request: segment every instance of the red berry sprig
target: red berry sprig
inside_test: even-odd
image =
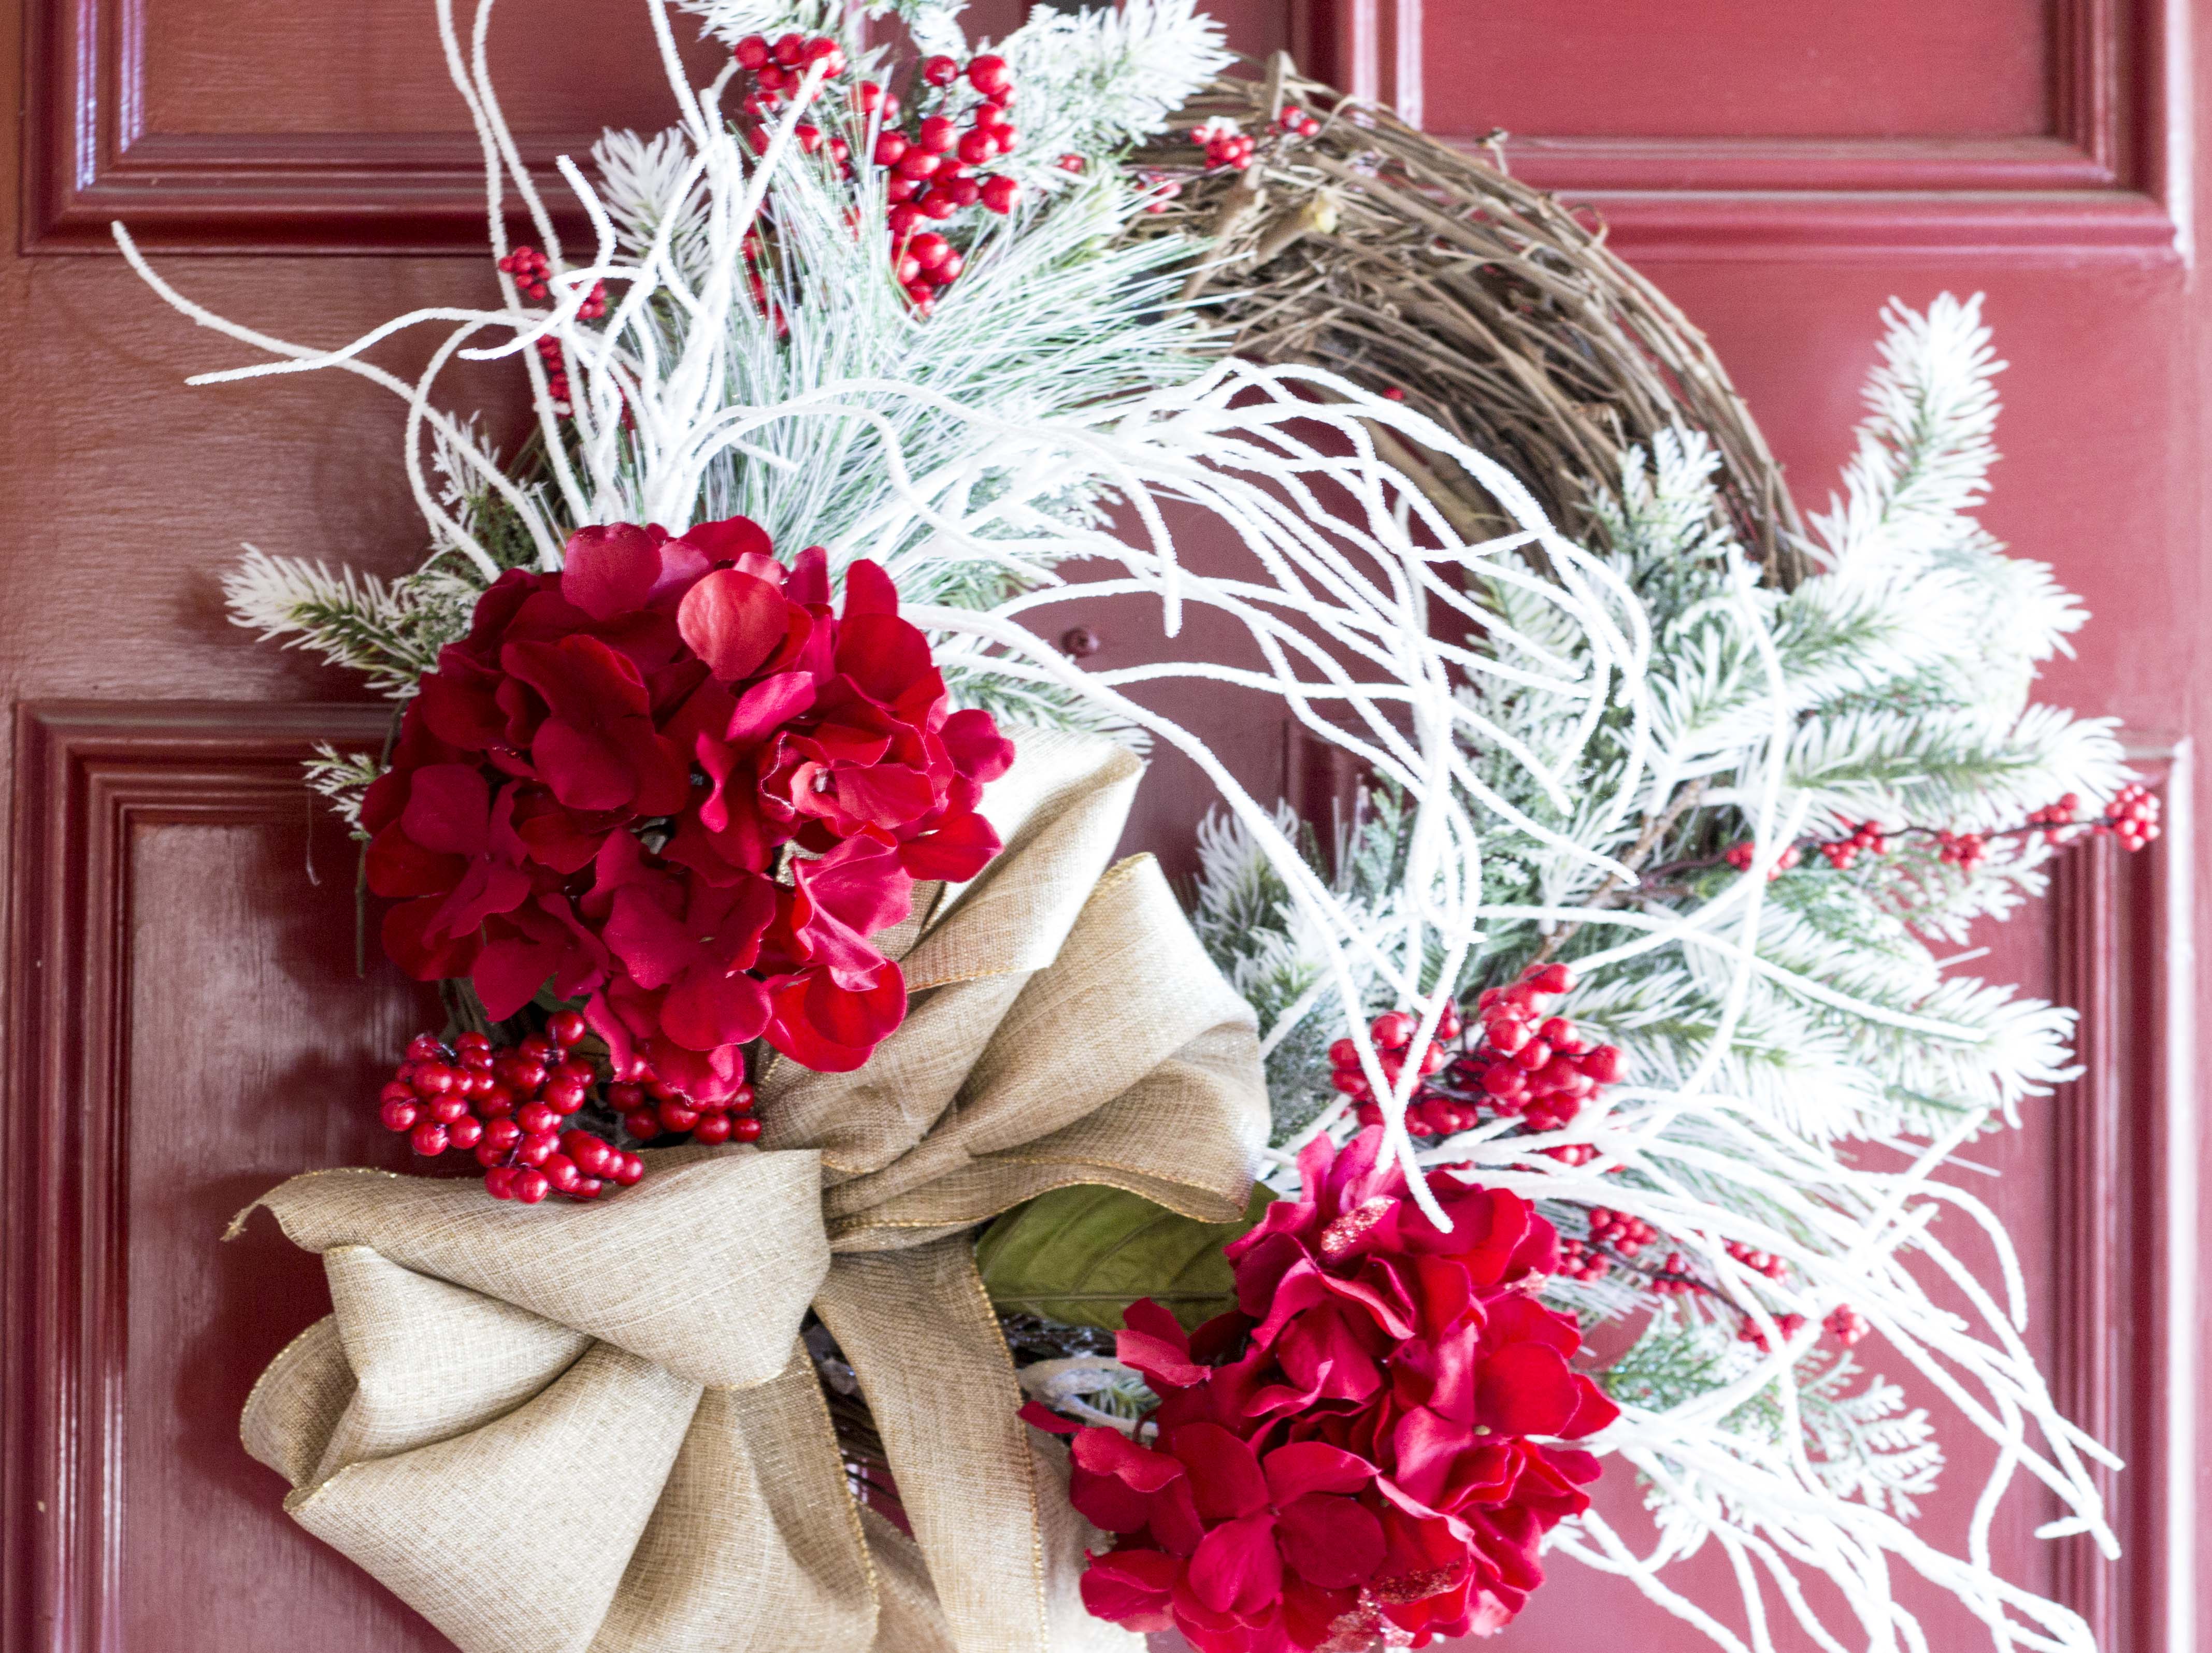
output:
[[[2057,846],[2091,834],[2117,836],[2127,851],[2140,850],[2161,836],[2160,800],[2142,783],[2129,783],[2109,801],[2100,819],[2090,823],[2081,820],[2081,799],[2075,793],[2030,812],[2021,825],[1983,832],[1914,826],[1888,828],[1873,821],[1856,823],[1849,833],[1833,839],[1808,838],[1785,847],[1769,872],[1770,879],[1801,864],[1802,851],[1820,854],[1836,871],[1848,870],[1862,854],[1880,857],[1889,853],[1897,837],[1926,836],[1937,846],[1940,861],[1971,872],[1986,859],[1991,840],[2006,837],[2040,836],[2045,843]],[[1653,869],[1650,876],[1657,880],[1723,863],[1740,872],[1747,872],[1754,862],[1755,845],[1746,839],[1732,845],[1717,857],[1676,862]]]
[[[1542,1002],[1567,994],[1572,988],[1572,975],[1562,963],[1531,964],[1512,987],[1486,988],[1478,998],[1479,1037],[1449,1006],[1439,1019],[1437,1036],[1416,1059],[1408,1049],[1417,1024],[1402,1011],[1377,1017],[1370,1030],[1385,1079],[1395,1084],[1409,1060],[1418,1061],[1421,1082],[1408,1102],[1406,1126],[1412,1134],[1439,1137],[1473,1128],[1485,1115],[1520,1118],[1531,1133],[1551,1132],[1569,1124],[1602,1086],[1617,1081],[1624,1073],[1621,1052],[1615,1047],[1583,1041],[1571,1021],[1546,1012]],[[1354,1099],[1362,1125],[1381,1122],[1382,1111],[1359,1066],[1357,1044],[1347,1037],[1330,1047],[1334,1087]],[[1593,1144],[1568,1144],[1543,1151],[1570,1166],[1588,1164],[1598,1155]]]
[[[567,370],[565,353],[559,341],[550,336],[537,339],[535,348],[544,367],[548,397],[557,414],[566,416],[573,410],[571,384]]]
[[[742,1085],[730,1099],[705,1106],[655,1079],[641,1082],[618,1082],[607,1086],[606,1101],[619,1115],[625,1133],[638,1141],[649,1141],[665,1133],[690,1133],[695,1141],[715,1146],[732,1140],[751,1143],[761,1135],[762,1123],[753,1114],[757,1098],[750,1085]]]
[[[1737,1338],[1765,1350],[1766,1336],[1748,1312],[1695,1273],[1690,1259],[1680,1250],[1670,1251],[1656,1269],[1641,1266],[1635,1260],[1657,1237],[1650,1225],[1623,1212],[1596,1206],[1588,1213],[1589,1239],[1562,1238],[1559,1276],[1589,1283],[1606,1277],[1616,1264],[1638,1274],[1645,1288],[1662,1297],[1701,1294],[1738,1318]],[[1787,1265],[1778,1257],[1737,1240],[1726,1243],[1727,1255],[1752,1271],[1779,1284],[1788,1276]],[[1848,1305],[1839,1305],[1823,1320],[1823,1329],[1846,1349],[1862,1340],[1871,1329],[1863,1316]],[[1794,1339],[1808,1322],[1802,1314],[1784,1313],[1771,1317],[1785,1340]]]
[[[1249,168],[1255,153],[1256,140],[1243,132],[1235,122],[1221,116],[1190,130],[1189,140],[1204,151],[1206,167],[1210,171],[1225,168],[1240,172]]]
[[[1787,1266],[1778,1255],[1759,1250],[1745,1242],[1731,1241],[1726,1243],[1726,1252],[1734,1261],[1773,1281],[1781,1282],[1786,1276]]]
[[[1747,1313],[1741,1320],[1737,1331],[1738,1340],[1755,1346],[1763,1353],[1770,1347],[1766,1333]],[[1804,1315],[1790,1312],[1772,1316],[1777,1329],[1785,1342],[1793,1340],[1807,1322]]]
[[[1753,841],[1746,840],[1730,847],[1724,855],[1725,863],[1740,872],[1749,872],[1756,855],[1756,845]],[[1793,843],[1784,848],[1767,873],[1770,881],[1799,865],[1802,858],[1797,846]]]
[[[2142,848],[2161,836],[2160,800],[2142,783],[2130,783],[2121,789],[2106,806],[2104,818],[2094,830],[2118,835],[2124,849],[2132,852]]]
[[[582,1016],[565,1009],[549,1018],[547,1034],[499,1050],[483,1032],[463,1032],[448,1045],[425,1033],[410,1042],[404,1060],[380,1094],[380,1118],[387,1129],[406,1133],[416,1154],[434,1158],[450,1151],[473,1152],[492,1196],[535,1205],[554,1191],[580,1200],[598,1197],[608,1183],[634,1185],[646,1172],[642,1158],[568,1122],[584,1106],[599,1073],[591,1062],[572,1053],[587,1031]]]
[[[884,172],[891,271],[915,314],[926,317],[963,269],[966,257],[933,228],[975,207],[1001,216],[1012,212],[1021,192],[1016,179],[987,168],[1015,149],[1019,134],[1008,111],[1015,93],[1012,74],[1004,58],[985,52],[964,64],[941,54],[922,59],[915,72],[915,118],[907,119],[900,99],[875,81],[858,82],[848,99],[854,114],[872,131],[864,161]],[[756,153],[764,152],[769,140],[764,124],[814,64],[828,63],[827,78],[842,76],[847,67],[842,49],[830,38],[787,34],[772,43],[757,34],[738,41],[732,56],[751,82],[740,106],[751,121],[746,136]],[[793,128],[793,138],[807,154],[824,153],[848,180],[858,175],[851,145],[803,122]],[[786,331],[756,273],[754,296]]]
[[[544,302],[550,297],[547,283],[551,272],[550,263],[539,248],[521,245],[497,261],[497,268],[513,277],[518,291],[523,297],[534,302]]]

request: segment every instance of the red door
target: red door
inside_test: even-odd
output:
[[[0,1364],[0,1650],[11,1653],[433,1648],[440,1638],[281,1515],[278,1484],[237,1449],[236,1415],[255,1375],[324,1305],[319,1270],[264,1227],[217,1246],[228,1214],[293,1170],[401,1159],[357,1102],[428,1008],[384,966],[355,978],[349,847],[297,787],[295,763],[317,739],[374,742],[385,725],[348,677],[247,642],[224,623],[215,580],[241,540],[396,572],[421,554],[396,455],[399,412],[378,392],[326,376],[194,392],[180,380],[236,356],[158,306],[105,248],[106,221],[125,216],[194,297],[284,336],[337,341],[414,305],[483,299],[470,137],[439,62],[429,4],[269,8],[227,0],[23,0],[16,225],[3,270],[10,438],[0,453],[9,539],[0,617],[10,763]],[[1988,971],[2085,1007],[2087,1077],[1986,1152],[2029,1264],[2038,1338],[2066,1400],[2136,1465],[2117,1486],[2125,1563],[2030,1535],[2045,1513],[2024,1498],[1993,1535],[2014,1577],[2075,1604],[2115,1650],[2183,1649],[2192,1633],[2194,1318],[2179,1313],[2195,1256],[2188,743],[2212,696],[2196,635],[2212,615],[2200,568],[2198,426],[2208,374],[2192,252],[2191,8],[2179,0],[1841,0],[1818,9],[1762,1],[1242,0],[1218,7],[1252,53],[1296,40],[1320,72],[1471,143],[1503,126],[1513,168],[1603,210],[1617,244],[1709,331],[1808,506],[1820,505],[1844,453],[1884,299],[1983,291],[2009,372],[1990,527],[2080,591],[2097,617],[2048,696],[2128,720],[2173,827],[2148,857],[2080,854],[2046,908],[2000,934]],[[514,125],[575,152],[600,125],[665,120],[640,5],[507,0],[492,41]],[[1504,1645],[1672,1649],[1705,1643],[1620,1584],[1564,1563]],[[1173,862],[1204,798],[1165,763],[1152,782],[1142,830]],[[1735,1588],[1709,1557],[1686,1563],[1680,1586],[1720,1611]],[[1938,1498],[1926,1518],[1931,1539],[1957,1544],[1967,1512]],[[1260,787],[1276,732],[1241,731]],[[1002,30],[1019,0],[993,0],[970,26]],[[1934,1646],[1978,1644],[1931,1610]],[[484,405],[512,407],[508,387],[488,374]]]

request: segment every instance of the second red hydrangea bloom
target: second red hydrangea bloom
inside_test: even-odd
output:
[[[971,878],[1000,847],[975,805],[1013,755],[987,713],[952,710],[924,635],[902,618],[889,577],[866,561],[848,569],[843,613],[832,611],[826,553],[811,548],[787,570],[756,524],[734,518],[672,537],[659,528],[618,525],[579,531],[559,574],[509,571],[480,599],[468,637],[447,647],[405,714],[390,769],[365,800],[370,888],[397,902],[384,922],[388,951],[417,977],[468,976],[492,1018],[509,1018],[547,984],[563,999],[589,994],[587,1017],[611,1047],[618,1076],[652,1077],[707,1103],[732,1095],[744,1080],[741,1046],[761,1036],[802,1065],[836,1072],[856,1067],[904,1016],[903,981],[869,939],[906,915],[915,878]]]
[[[1415,1642],[1498,1629],[1543,1577],[1535,1552],[1546,1530],[1586,1507],[1595,1459],[1547,1441],[1585,1436],[1611,1422],[1618,1409],[1567,1362],[1581,1343],[1573,1319],[1540,1306],[1533,1293],[1557,1263],[1557,1235],[1523,1199],[1437,1174],[1430,1184],[1454,1225],[1446,1234],[1416,1207],[1397,1164],[1379,1159],[1382,1132],[1370,1128],[1339,1151],[1324,1138],[1302,1155],[1303,1196],[1273,1205],[1259,1227],[1230,1246],[1241,1307],[1187,1337],[1170,1315],[1148,1302],[1131,1309],[1119,1351],[1162,1397],[1152,1446],[1102,1427],[1074,1431],[1073,1498],[1085,1516],[1118,1538],[1085,1572],[1083,1595],[1093,1613],[1141,1631],[1176,1629],[1201,1653],[1266,1653],[1364,1648],[1392,1626]],[[1068,1430],[1034,1407],[1031,1419]]]

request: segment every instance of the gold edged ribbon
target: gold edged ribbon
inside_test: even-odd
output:
[[[1006,848],[971,885],[917,890],[916,916],[884,939],[909,983],[908,1018],[857,1073],[819,1074],[777,1060],[763,1077],[759,1146],[659,1150],[646,1182],[602,1204],[521,1207],[493,1200],[480,1185],[350,1170],[295,1176],[263,1199],[291,1241],[323,1255],[335,1310],[276,1357],[249,1397],[241,1430],[248,1450],[291,1482],[290,1515],[385,1583],[467,1653],[743,1653],[804,1647],[847,1653],[1065,1653],[1141,1649],[1141,1639],[1086,1615],[1074,1587],[1092,1531],[1066,1504],[1065,1453],[1020,1423],[1014,1370],[974,1264],[969,1231],[1023,1200],[1069,1183],[1111,1183],[1208,1223],[1242,1214],[1267,1117],[1251,1011],[1214,971],[1150,856],[1108,866],[1142,768],[1126,750],[1094,738],[1028,732],[986,805]],[[879,1430],[914,1537],[854,1502],[799,1326],[812,1305],[850,1360]]]

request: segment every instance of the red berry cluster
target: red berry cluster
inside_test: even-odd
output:
[[[1540,1001],[1567,994],[1573,981],[1564,964],[1531,964],[1512,987],[1486,988],[1477,999],[1481,1035],[1453,1052],[1446,1042],[1463,1040],[1460,1018],[1449,1007],[1438,1023],[1437,1036],[1417,1059],[1422,1082],[1409,1101],[1406,1121],[1410,1133],[1445,1136],[1474,1127],[1486,1109],[1496,1116],[1521,1118],[1531,1132],[1550,1132],[1570,1123],[1601,1085],[1618,1081],[1624,1069],[1619,1048],[1582,1040],[1571,1021],[1546,1013]],[[1331,1045],[1332,1085],[1357,1103],[1362,1125],[1378,1123],[1382,1115],[1358,1062],[1358,1047],[1347,1037]],[[1370,1030],[1385,1078],[1395,1084],[1408,1060],[1415,1019],[1395,1011],[1376,1019]],[[1565,1164],[1580,1165],[1597,1157],[1593,1145],[1571,1143],[1545,1151]]]
[[[1726,1251],[1731,1258],[1748,1269],[1778,1283],[1787,1274],[1787,1266],[1782,1259],[1773,1254],[1759,1250],[1745,1242],[1731,1241],[1726,1243]]]
[[[1589,1212],[1589,1240],[1561,1239],[1559,1277],[1592,1282],[1606,1277],[1616,1260],[1627,1267],[1657,1236],[1650,1224],[1617,1210],[1596,1206]],[[1705,1294],[1739,1316],[1738,1338],[1765,1350],[1765,1338],[1752,1318],[1695,1273],[1689,1258],[1678,1250],[1669,1252],[1656,1269],[1633,1269],[1647,1289],[1662,1297]],[[1788,1272],[1783,1260],[1739,1240],[1726,1245],[1729,1256],[1771,1281],[1781,1282]],[[1846,1348],[1860,1340],[1871,1330],[1863,1317],[1848,1305],[1841,1305],[1823,1320],[1823,1328]],[[1803,1316],[1792,1313],[1773,1316],[1785,1340],[1794,1338],[1807,1322]]]
[[[750,86],[739,105],[748,120],[744,129],[749,143],[756,154],[765,153],[769,139],[766,125],[817,64],[822,64],[824,81],[843,75],[848,66],[842,46],[831,36],[805,37],[793,31],[772,42],[757,34],[743,37],[732,50],[734,63],[749,77]],[[846,176],[850,176],[850,146],[842,137],[827,137],[815,124],[802,122],[793,125],[793,139],[809,155],[825,149]]]
[[[431,1158],[453,1150],[473,1152],[492,1196],[534,1205],[555,1191],[576,1199],[595,1198],[609,1182],[630,1186],[644,1176],[644,1162],[589,1132],[565,1126],[584,1106],[599,1073],[590,1061],[572,1053],[588,1030],[580,1014],[566,1009],[549,1018],[546,1037],[530,1037],[507,1049],[497,1049],[483,1032],[463,1032],[448,1045],[425,1033],[410,1042],[405,1059],[380,1095],[380,1117],[388,1129],[407,1133],[416,1153]]]
[[[2042,835],[2046,843],[2057,844],[2066,836],[2062,829],[2076,824],[2081,803],[2079,794],[2069,793],[2055,803],[2031,812],[2027,817],[2027,823],[2045,829]]]
[[[1939,847],[1939,859],[1942,863],[1958,866],[1963,872],[1971,872],[1986,858],[1988,844],[1986,835],[1977,832],[1955,833],[1947,829],[1936,831],[1936,840]]]
[[[1890,846],[1888,838],[1878,823],[1863,822],[1844,838],[1822,842],[1815,846],[1819,853],[1838,871],[1848,871],[1862,852],[1877,857],[1887,854]]]
[[[1204,150],[1207,169],[1228,168],[1243,172],[1249,167],[1256,148],[1255,138],[1243,134],[1234,121],[1218,117],[1189,131],[1189,140]]]
[[[1725,854],[1726,863],[1739,872],[1748,872],[1756,858],[1756,845],[1752,840],[1744,840],[1731,847]],[[1793,844],[1784,847],[1767,874],[1770,881],[1799,865],[1802,858],[1797,847]]]
[[[1578,1239],[1565,1238],[1559,1242],[1559,1266],[1556,1272],[1560,1277],[1585,1281],[1593,1281],[1603,1278],[1610,1270],[1610,1260],[1601,1250]]]
[[[1623,1212],[1605,1207],[1592,1207],[1587,1220],[1592,1244],[1604,1246],[1625,1259],[1632,1259],[1656,1237],[1656,1231],[1648,1222]]]
[[[614,1083],[606,1087],[607,1104],[617,1111],[628,1134],[639,1141],[649,1141],[664,1133],[690,1133],[694,1141],[714,1146],[729,1141],[752,1142],[761,1135],[761,1121],[752,1115],[757,1099],[750,1084],[740,1084],[729,1097],[706,1104],[656,1079],[641,1083]]]
[[[550,297],[548,278],[551,273],[550,263],[542,251],[532,246],[520,246],[497,261],[497,268],[512,277],[521,296],[534,302],[545,302]]]
[[[1754,1346],[1764,1353],[1770,1347],[1766,1334],[1755,1321],[1747,1315],[1741,1319],[1737,1333],[1739,1340]],[[1806,1316],[1795,1313],[1784,1313],[1771,1317],[1784,1342],[1793,1340],[1806,1323]]]
[[[1871,1328],[1862,1315],[1849,1304],[1839,1305],[1824,1319],[1824,1330],[1846,1347],[1855,1345],[1869,1334]]]
[[[1142,210],[1146,214],[1164,214],[1182,191],[1181,181],[1160,173],[1149,172],[1139,174],[1139,185],[1145,201]]]
[[[1403,1012],[1390,1012],[1375,1018],[1369,1030],[1385,1079],[1395,1084],[1405,1064],[1417,1024],[1413,1017]],[[1333,1067],[1332,1083],[1338,1091],[1364,1103],[1360,1115],[1363,1126],[1380,1123],[1380,1111],[1371,1102],[1372,1091],[1360,1067],[1357,1043],[1348,1036],[1334,1042],[1328,1049]],[[1432,1039],[1420,1058],[1419,1073],[1425,1078],[1441,1070],[1451,1058],[1443,1043]],[[1462,1029],[1455,1007],[1447,1006],[1440,1018],[1437,1032],[1443,1040],[1455,1038]]]
[[[1669,1253],[1656,1272],[1648,1280],[1649,1286],[1656,1294],[1663,1297],[1682,1296],[1704,1289],[1703,1285],[1691,1271],[1691,1265],[1686,1255],[1677,1250]]]
[[[523,245],[497,262],[497,267],[514,278],[519,294],[534,302],[546,302],[551,295],[548,282],[551,272],[550,262],[538,248]],[[534,347],[545,369],[548,396],[556,413],[565,416],[572,411],[573,399],[565,354],[559,340],[549,336],[538,338]],[[596,283],[577,307],[576,319],[587,321],[603,319],[608,309],[604,282]]]
[[[535,347],[545,370],[548,397],[556,413],[567,416],[573,409],[572,387],[566,368],[566,356],[559,341],[549,335],[537,339]]]
[[[901,124],[901,99],[875,82],[861,81],[851,90],[850,106],[873,131],[867,159],[889,174],[884,182],[895,277],[918,313],[928,314],[939,292],[960,276],[965,260],[948,241],[925,228],[978,205],[996,214],[1011,213],[1020,191],[1014,179],[982,170],[1015,149],[1018,134],[1008,112],[1015,88],[1006,60],[986,52],[963,64],[942,54],[924,58],[918,68],[915,104],[934,106],[909,123]],[[846,72],[843,52],[829,36],[807,39],[793,33],[770,42],[757,34],[739,40],[732,55],[752,82],[741,106],[754,121],[747,134],[757,153],[766,149],[765,120],[814,64],[825,64],[831,79]],[[826,152],[846,178],[855,176],[850,145],[804,122],[793,128],[793,137],[805,153]],[[957,84],[964,79],[975,100],[961,110]],[[756,296],[766,301],[756,278]]]
[[[2124,848],[2130,852],[2141,849],[2161,835],[2160,801],[2143,784],[2126,784],[2107,805],[2104,818],[2096,830],[2115,833],[2120,837]]]

